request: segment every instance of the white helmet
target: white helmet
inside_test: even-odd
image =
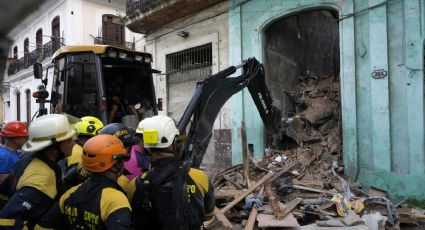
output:
[[[141,121],[140,121],[137,128],[136,129],[135,133],[139,134],[143,134],[143,132],[142,123],[145,119]]]
[[[166,148],[170,146],[173,142],[176,135],[179,135],[179,132],[173,119],[167,116],[163,115],[157,115],[152,117],[144,119],[140,123],[136,132],[143,133],[144,147],[149,148]]]
[[[60,142],[68,139],[73,137],[76,132],[71,126],[68,121],[66,115],[60,114],[51,114],[43,116],[36,119],[30,124],[29,129],[29,139],[22,148],[25,151],[29,152],[33,152],[38,151],[47,147],[53,144],[53,142]]]

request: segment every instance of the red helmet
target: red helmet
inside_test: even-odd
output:
[[[8,122],[8,123],[4,125],[0,133],[0,136],[5,137],[13,138],[14,137],[28,137],[28,129],[26,124],[22,122],[18,121],[11,121],[13,122]]]

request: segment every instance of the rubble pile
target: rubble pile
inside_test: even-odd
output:
[[[358,184],[351,183],[343,175],[344,169],[342,163],[341,149],[339,99],[339,83],[332,77],[317,79],[308,79],[298,85],[294,91],[288,93],[295,100],[296,114],[292,117],[284,119],[283,134],[295,144],[283,145],[282,149],[266,149],[264,157],[258,161],[249,157],[246,148],[243,148],[243,164],[217,171],[211,175],[211,181],[215,189],[216,206],[215,215],[212,221],[203,223],[206,229],[266,229],[271,228],[294,229],[400,229],[400,225],[419,226],[425,226],[425,210],[411,209],[403,202],[396,203],[391,200],[386,192],[371,188],[366,194]],[[242,143],[246,146],[245,129],[242,124]]]
[[[284,154],[288,157],[295,158],[305,166],[303,171],[301,177],[306,176],[313,180],[325,180],[332,179],[331,165],[335,161],[342,162],[341,149],[342,143],[340,119],[340,104],[339,83],[333,76],[319,78],[308,78],[298,84],[294,91],[287,92],[295,103],[295,110],[297,115],[284,119],[282,132],[285,137],[290,138],[298,144],[295,148],[287,148]],[[342,167],[337,170],[343,172]]]
[[[340,168],[335,161],[331,167],[331,176],[327,176],[322,179],[318,179],[317,175],[306,174],[302,176],[315,162],[309,165],[300,163],[297,159],[283,157],[283,154],[273,153],[258,162],[250,161],[247,174],[243,165],[237,165],[214,174],[212,180],[215,190],[216,205],[215,220],[205,223],[206,229],[266,229],[270,228],[291,229],[372,229],[376,230],[387,229],[400,229],[400,226],[417,226],[420,230],[425,224],[425,210],[409,208],[404,201],[397,202],[390,200],[386,192],[371,188],[367,193],[357,184],[349,182],[336,171]]]

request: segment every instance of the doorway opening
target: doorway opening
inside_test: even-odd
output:
[[[299,13],[276,21],[270,24],[264,32],[264,63],[266,74],[266,81],[273,99],[275,106],[281,110],[283,123],[283,137],[278,146],[287,156],[296,158],[302,163],[312,158],[316,159],[306,173],[313,180],[333,175],[322,175],[330,172],[333,161],[342,162],[341,146],[342,148],[340,90],[340,67],[339,26],[337,20],[337,11],[319,10]],[[327,169],[323,170],[324,164]]]

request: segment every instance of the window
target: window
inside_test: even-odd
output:
[[[39,55],[42,55],[43,47],[43,41],[42,37],[43,35],[41,27],[38,31],[37,29],[36,36],[36,48],[37,52],[36,50],[38,56],[42,59],[43,58]]]
[[[52,20],[52,40],[53,50],[56,51],[60,46],[60,18],[61,17],[57,16]]]
[[[42,33],[42,29],[38,29],[40,30],[37,30],[36,35],[36,48],[38,49],[42,48],[42,38],[43,34]]]
[[[89,115],[93,116],[100,117],[100,107],[98,104],[98,93],[97,78],[93,54],[77,54],[68,56],[66,76],[65,77],[66,81],[65,85],[66,91],[65,100],[65,104],[62,111],[64,112],[77,117],[81,117]]]
[[[21,107],[20,100],[20,92],[17,92],[16,95],[16,108],[17,118],[16,118],[19,122],[20,118],[20,105]]]
[[[123,23],[121,22],[119,17],[113,15],[107,14],[102,16],[102,38],[105,44],[116,45],[123,45],[125,41],[125,31]]]
[[[173,74],[175,73],[189,71],[198,69],[203,71],[197,74],[201,75],[205,77],[211,75],[212,59],[212,44],[210,43],[208,44],[188,49],[178,52],[166,55],[166,68],[167,74]]]
[[[179,120],[184,112],[184,108],[188,105],[195,90],[197,81],[207,78],[212,73],[212,42],[204,45],[169,54],[166,55],[166,62],[167,84],[168,93],[167,98],[167,114],[179,122]]]
[[[18,48],[16,45],[13,49],[13,58],[17,60],[18,58]]]
[[[26,66],[28,64],[29,52],[29,40],[27,37],[24,41],[24,62]]]
[[[28,125],[31,121],[31,93],[30,89],[28,89],[25,91],[26,97],[26,117],[27,123]]]

